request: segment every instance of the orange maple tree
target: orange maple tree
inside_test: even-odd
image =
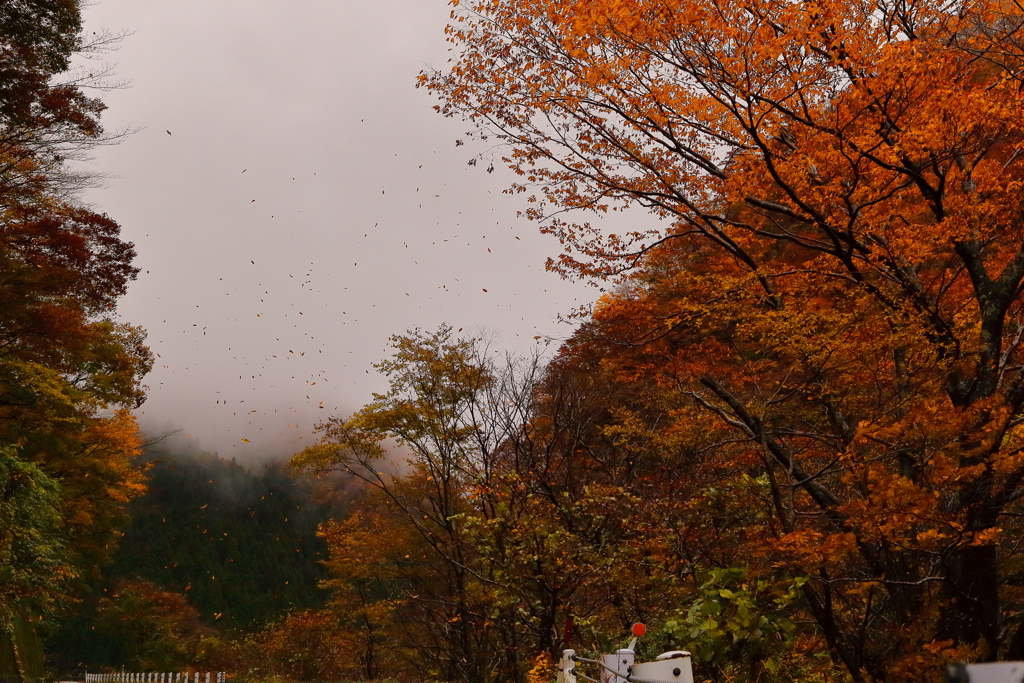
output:
[[[1024,657],[1016,534],[1024,474],[1024,364],[1021,290],[1024,274],[1022,7],[1006,1],[927,2],[619,0],[552,1],[456,0],[449,34],[458,51],[449,69],[423,74],[420,82],[441,97],[440,112],[469,118],[477,135],[505,142],[504,160],[522,178],[510,191],[530,193],[528,215],[559,239],[563,253],[549,267],[567,275],[617,281],[576,343],[598,348],[602,366],[622,381],[643,381],[677,402],[657,431],[705,435],[703,456],[762,486],[765,513],[747,537],[751,560],[810,577],[802,599],[835,660],[857,681],[907,677],[945,658]],[[632,206],[644,207],[663,220],[653,228],[608,235],[598,222],[570,221],[566,210],[602,213]],[[652,424],[624,421],[617,429],[625,440],[652,431]]]

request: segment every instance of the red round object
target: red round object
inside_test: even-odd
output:
[[[644,624],[637,622],[632,627],[632,631],[633,635],[638,637],[643,636],[646,632],[646,628]]]

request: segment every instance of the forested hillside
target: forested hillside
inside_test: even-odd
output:
[[[311,491],[283,474],[279,467],[257,466],[255,471],[211,455],[158,458],[151,470],[147,494],[132,503],[132,520],[107,576],[115,580],[146,579],[171,590],[185,592],[202,617],[212,621],[215,614],[225,627],[247,629],[275,618],[289,607],[311,607],[323,604],[323,595],[315,586],[326,575],[320,563],[325,559],[325,545],[317,536],[317,525],[326,518],[327,510],[313,501]]]
[[[325,577],[326,546],[316,532],[331,510],[337,513],[338,490],[316,490],[312,484],[287,477],[277,465],[261,465],[249,469],[211,454],[165,453],[159,446],[146,453],[148,483],[146,494],[133,501],[129,509],[131,516],[112,563],[102,568],[102,579],[71,620],[47,641],[54,665],[71,669],[80,662],[94,667],[135,665],[168,644],[157,642],[160,637],[187,640],[206,627],[213,629],[207,636],[221,641],[220,648],[277,620],[288,611],[323,607],[327,594],[317,586]],[[161,620],[168,628],[151,642],[136,641],[139,631]],[[169,653],[163,667],[177,669],[189,663],[185,653],[176,662]],[[179,632],[170,624],[187,618],[193,609],[195,624]],[[178,595],[181,601],[166,601],[159,596]]]

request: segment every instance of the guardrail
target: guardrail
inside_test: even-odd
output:
[[[85,683],[227,683],[227,672],[122,672],[94,674],[85,673]],[[205,674],[205,681],[202,679]]]

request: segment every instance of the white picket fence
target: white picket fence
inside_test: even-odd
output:
[[[226,672],[205,672],[205,682],[203,680],[203,673],[199,672],[191,672],[122,672],[99,674],[85,674],[85,683],[225,683],[227,678]]]

